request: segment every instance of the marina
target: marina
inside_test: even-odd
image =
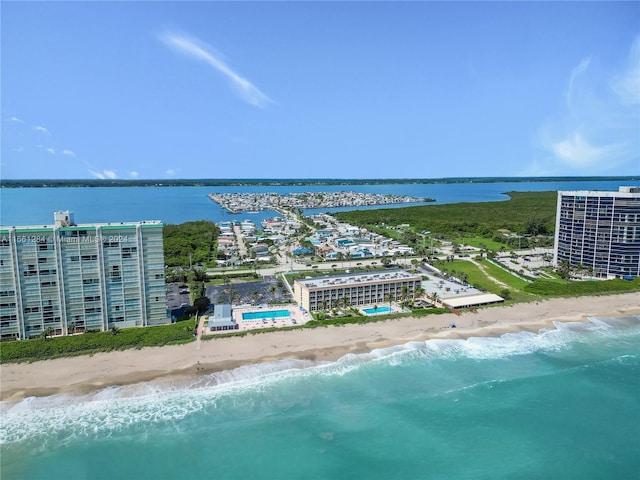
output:
[[[263,210],[299,209],[331,208],[344,207],[356,207],[395,204],[421,203],[434,200],[405,195],[367,193],[352,191],[343,191],[339,192],[309,192],[282,194],[276,193],[210,193],[208,197],[227,211],[234,214],[241,212],[250,213],[257,213]]]

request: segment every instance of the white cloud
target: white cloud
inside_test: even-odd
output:
[[[173,48],[180,53],[205,62],[227,78],[238,95],[246,102],[258,108],[266,108],[273,101],[250,82],[233,71],[228,65],[212,52],[212,49],[201,42],[197,40],[175,34],[165,33],[159,37],[165,44]]]
[[[624,148],[624,144],[614,144],[602,146],[596,146],[591,144],[583,138],[580,133],[575,133],[570,137],[554,143],[551,147],[553,152],[556,157],[567,164],[579,168],[597,166],[603,162],[605,162],[612,157],[618,156]]]
[[[589,56],[581,60],[570,72],[567,82],[564,107],[550,116],[539,128],[535,140],[540,150],[532,163],[525,172],[529,174],[561,175],[636,174],[640,172],[638,158],[640,154],[640,110],[637,106],[640,101],[640,37],[635,40],[631,50],[632,61],[622,70],[608,71],[603,68],[605,64],[594,57]]]
[[[176,175],[176,173],[177,173],[175,169],[170,168],[165,171],[165,174],[172,177]]]
[[[93,170],[89,170],[89,171],[95,178],[102,179],[116,179],[117,177],[115,171],[106,169],[101,172],[98,172]]]
[[[129,175],[130,175],[131,178],[138,178],[139,174],[137,171],[131,171]]]
[[[18,123],[25,124],[26,122],[14,116],[13,116],[8,119],[9,121]]]
[[[50,136],[51,134],[45,127],[41,126],[33,126],[34,130],[39,132]]]
[[[76,156],[75,152],[71,151],[73,150],[63,149],[62,152],[63,155],[74,157]]]
[[[610,84],[611,88],[624,105],[635,105],[640,104],[640,34],[635,40],[631,48],[629,63],[627,70],[618,75],[614,76]]]
[[[567,100],[567,104],[570,109],[576,93],[575,90],[575,84],[580,76],[584,74],[587,70],[591,62],[591,57],[587,57],[580,62],[577,66],[572,69],[569,82],[566,96]]]
[[[51,148],[47,148],[47,150],[46,148],[47,152],[53,155],[55,155],[55,149]]]

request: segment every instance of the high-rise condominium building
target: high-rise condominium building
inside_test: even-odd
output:
[[[88,331],[99,331],[119,327],[147,326],[169,323],[166,306],[162,222],[156,221],[131,223],[89,224],[75,225],[72,212],[55,212],[55,225],[49,226],[0,227],[0,335],[2,339],[27,338],[39,336],[46,330],[53,335],[63,335]]]
[[[620,187],[619,191],[559,191],[558,196],[554,251],[554,262],[557,266],[562,261],[567,261],[573,266],[581,266],[592,272],[594,276],[604,277],[625,276],[640,276],[640,187]]]

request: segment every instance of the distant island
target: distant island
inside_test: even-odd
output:
[[[246,212],[257,212],[263,210],[293,209],[300,208],[325,208],[398,204],[402,203],[406,204],[426,202],[434,202],[434,199],[404,195],[378,194],[347,191],[348,192],[314,192],[292,193],[285,195],[281,195],[277,193],[211,193],[207,196],[213,201],[231,213]]]
[[[70,179],[62,180],[40,179],[30,179],[16,180],[4,179],[0,181],[0,188],[50,188],[73,187],[159,187],[182,186],[300,186],[323,185],[374,185],[397,184],[432,184],[528,182],[611,181],[640,181],[640,176],[594,176],[584,177],[562,176],[560,177],[460,177],[425,179],[333,179],[151,179],[147,180],[135,179]]]

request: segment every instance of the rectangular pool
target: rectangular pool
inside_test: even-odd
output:
[[[242,312],[242,320],[258,320],[275,318],[282,317],[290,317],[291,315],[290,310],[268,310],[266,311]]]
[[[362,310],[365,314],[370,315],[388,313],[393,312],[391,308],[387,306],[381,306],[376,309],[374,308],[367,308]]]

